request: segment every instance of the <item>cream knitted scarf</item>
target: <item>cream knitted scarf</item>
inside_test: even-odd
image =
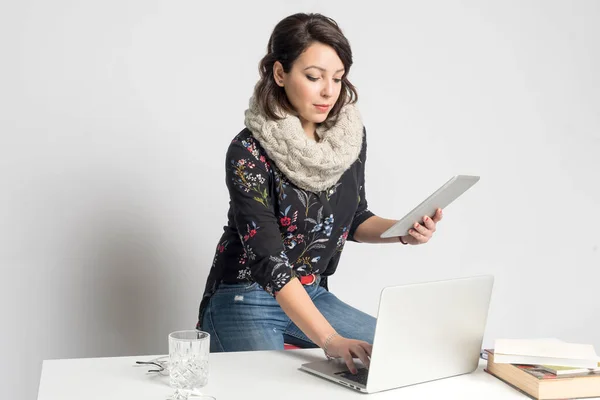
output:
[[[320,139],[318,143],[307,136],[298,117],[290,114],[285,114],[284,118],[280,120],[267,119],[261,112],[253,96],[249,103],[249,107],[245,112],[245,124],[269,156],[290,181],[300,188],[313,192],[317,192],[325,190],[337,183],[341,176],[357,159],[361,150],[363,138],[363,126],[359,112],[355,105],[348,104],[342,108],[337,123],[329,129],[317,127],[316,133]]]

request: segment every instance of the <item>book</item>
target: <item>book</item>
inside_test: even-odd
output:
[[[542,400],[551,400],[593,397],[600,397],[600,372],[596,371],[589,371],[581,373],[568,375],[556,375],[536,365],[514,364],[496,363],[494,360],[494,349],[486,349],[487,359],[487,364],[485,371],[498,378],[511,386],[535,399]]]
[[[561,366],[547,365],[539,365],[539,367],[543,369],[556,375],[575,375],[583,373],[592,372],[600,372],[600,361],[596,368],[578,368]]]
[[[597,367],[599,358],[592,345],[568,343],[557,339],[497,339],[494,346],[496,363],[517,364],[544,365],[552,365],[564,367],[583,368],[593,368]]]

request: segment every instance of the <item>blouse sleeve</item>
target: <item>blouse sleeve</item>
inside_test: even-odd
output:
[[[257,150],[256,143],[251,140],[234,140],[227,151],[226,162],[226,182],[228,189],[235,222],[246,256],[252,279],[272,295],[282,289],[293,277],[293,271],[285,253],[274,208],[273,199],[269,190],[271,177],[269,172],[271,168],[265,158]]]
[[[358,206],[356,211],[349,231],[348,240],[356,242],[354,235],[357,228],[366,220],[375,215],[375,214],[368,209],[368,204],[365,191],[365,169],[367,148],[366,127],[364,130],[363,142],[358,161],[359,163],[357,178],[359,190],[359,199]]]

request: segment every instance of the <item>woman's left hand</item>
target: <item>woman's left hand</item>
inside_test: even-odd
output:
[[[402,237],[401,239],[407,244],[413,245],[417,245],[427,243],[431,239],[433,235],[436,230],[437,223],[442,219],[442,211],[439,207],[432,219],[426,215],[423,219],[423,224],[416,222],[410,230],[408,235]]]

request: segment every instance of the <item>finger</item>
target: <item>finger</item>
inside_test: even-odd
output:
[[[364,349],[368,356],[370,357],[372,353],[372,345],[366,342],[360,342],[360,346]]]
[[[409,232],[409,234],[415,238],[418,241],[422,243],[426,243],[428,241],[428,237],[425,236],[421,234],[415,230],[414,229],[410,229]]]
[[[356,374],[357,370],[351,354],[348,350],[346,350],[342,353],[342,357],[351,373]]]
[[[430,217],[426,216],[424,218],[424,223],[425,227],[431,231],[432,233],[435,232],[436,228],[436,224]]]
[[[358,343],[353,346],[352,351],[353,355],[361,360],[364,366],[368,368],[370,362],[368,357],[366,353],[360,344],[359,345]]]
[[[429,237],[431,236],[432,232],[424,226],[420,224],[416,223],[415,223],[413,227],[415,229],[421,234],[424,236]]]
[[[443,215],[442,214],[442,209],[440,208],[438,208],[434,216],[433,217],[433,221],[437,223],[438,222],[442,219]]]

